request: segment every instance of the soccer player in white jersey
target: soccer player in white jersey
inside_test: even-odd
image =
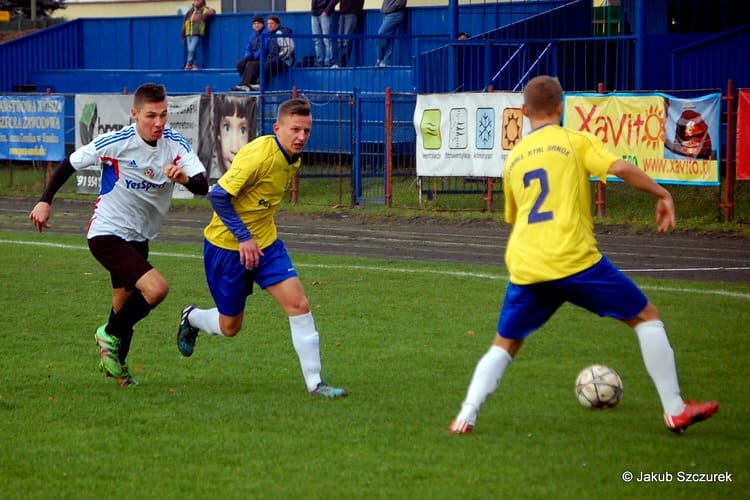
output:
[[[167,98],[165,86],[149,83],[140,86],[135,93],[131,112],[133,123],[117,131],[100,135],[92,142],[78,149],[60,163],[51,177],[41,198],[28,217],[40,232],[49,227],[52,199],[64,183],[79,169],[95,165],[101,165],[101,187],[87,231],[88,244],[92,254],[112,276],[112,305],[108,321],[96,330],[95,337],[100,349],[99,369],[123,387],[137,385],[126,362],[133,335],[133,326],[165,299],[169,288],[166,279],[148,261],[149,241],[156,236],[170,207],[174,185],[179,182],[194,194],[205,195],[208,191],[206,170],[186,140],[167,125]]]
[[[667,428],[678,434],[694,423],[710,418],[718,409],[718,402],[697,403],[682,400],[673,352],[658,310],[635,284],[598,251],[591,212],[590,176],[595,176],[605,183],[608,175],[617,176],[629,185],[656,198],[656,219],[659,232],[675,227],[675,208],[670,193],[633,164],[608,151],[600,140],[591,134],[566,129],[560,126],[563,92],[558,79],[548,76],[539,76],[530,80],[524,91],[523,114],[529,118],[532,132],[514,147],[507,159],[503,176],[506,222],[514,225],[506,248],[505,259],[510,276],[493,344],[477,364],[461,409],[448,428],[454,435],[472,432],[481,405],[496,389],[505,371],[529,334],[542,326],[564,302],[569,302],[599,315],[618,319],[633,329],[639,341],[643,360],[661,401]]]
[[[258,137],[240,149],[231,166],[212,189],[209,196],[214,212],[212,218],[204,230],[204,266],[209,289],[216,306],[203,310],[189,304],[183,308],[177,335],[178,350],[185,356],[192,356],[199,330],[215,336],[234,337],[242,327],[246,302],[255,282],[278,302],[288,317],[293,345],[297,353],[307,389],[310,394],[330,398],[347,396],[346,389],[333,387],[322,381],[318,333],[303,287],[282,240],[278,238],[275,215],[294,176],[300,167],[302,151],[310,136],[312,124],[310,103],[302,99],[289,99],[279,106],[273,134]]]

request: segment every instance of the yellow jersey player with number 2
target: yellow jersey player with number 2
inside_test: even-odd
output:
[[[481,405],[497,388],[507,368],[529,334],[544,325],[561,305],[568,302],[599,315],[618,319],[633,329],[638,339],[644,363],[660,397],[667,429],[679,433],[692,424],[707,419],[718,411],[718,402],[696,403],[682,400],[674,355],[658,311],[636,284],[598,251],[591,212],[590,176],[606,182],[607,176],[617,176],[632,187],[656,197],[656,218],[658,231],[666,231],[675,226],[675,210],[671,194],[634,165],[609,152],[601,141],[590,134],[561,127],[563,91],[558,79],[548,76],[539,76],[530,80],[524,91],[523,113],[530,121],[532,132],[518,143],[508,155],[504,172],[505,218],[513,227],[506,249],[505,260],[510,274],[493,344],[477,364],[461,409],[448,428],[453,434],[465,434],[473,431]]]

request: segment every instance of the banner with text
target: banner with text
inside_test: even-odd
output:
[[[570,129],[589,132],[598,137],[618,155],[636,164],[657,182],[668,184],[684,184],[713,186],[720,185],[718,157],[721,95],[717,93],[690,99],[683,99],[660,93],[631,94],[581,94],[571,93],[564,96],[564,108],[563,125]]]
[[[257,101],[255,96],[213,94],[206,95],[168,96],[168,125],[181,133],[197,154],[207,170],[209,180],[213,182],[225,172],[239,149],[256,136],[257,122],[256,117]],[[90,95],[75,95],[76,149],[88,143],[100,134],[120,129],[132,122],[132,96],[117,94],[113,95],[94,94]],[[79,193],[99,194],[100,165],[77,171],[77,188]],[[193,198],[191,194],[183,185],[175,185],[174,198]]]
[[[0,96],[0,159],[5,159],[27,161],[31,160],[52,161],[61,161],[65,156],[64,117],[64,98],[60,96]]]
[[[75,95],[75,122],[77,126],[76,141],[76,149],[88,143],[101,134],[118,130],[133,122],[132,111],[133,96],[118,94],[110,95],[98,94],[92,95]],[[168,110],[170,127],[174,126],[173,121],[181,126],[176,128],[194,149],[198,141],[198,117],[200,98],[199,94],[192,96],[168,96]],[[77,171],[77,192],[84,193],[98,194],[100,187],[101,167],[98,165]],[[184,186],[176,184],[173,195],[174,198],[192,198],[193,196]]]
[[[530,129],[529,122],[521,114],[522,94],[494,92],[486,93],[433,94],[418,95],[413,121],[416,132],[416,167],[418,176],[455,176],[502,177],[504,164],[510,150]]]
[[[737,127],[736,154],[736,180],[750,180],[750,89],[740,89],[739,95]]]

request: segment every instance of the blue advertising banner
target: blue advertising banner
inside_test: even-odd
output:
[[[59,161],[65,158],[64,119],[64,98],[60,96],[0,96],[0,159],[25,160]]]

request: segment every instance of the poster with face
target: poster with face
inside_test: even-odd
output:
[[[257,101],[255,96],[248,96],[228,94],[213,94],[210,106],[201,106],[200,128],[201,134],[199,156],[206,166],[209,173],[209,182],[213,185],[229,168],[234,158],[242,147],[257,136],[257,121],[256,117]]]

